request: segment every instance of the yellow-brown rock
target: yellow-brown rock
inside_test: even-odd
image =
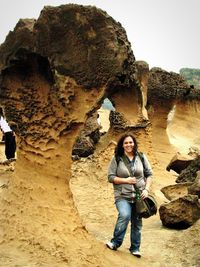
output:
[[[87,7],[69,4],[58,7],[45,7],[37,20],[20,20],[13,31],[9,33],[4,43],[0,48],[0,69],[1,73],[0,88],[0,103],[3,107],[8,121],[12,120],[17,126],[17,160],[14,174],[8,188],[2,195],[2,200],[0,205],[1,219],[1,226],[4,230],[4,242],[14,239],[33,244],[58,260],[63,261],[69,266],[109,266],[109,251],[104,259],[99,258],[98,251],[102,249],[102,244],[89,235],[82,224],[74,204],[69,186],[72,148],[77,137],[88,117],[99,108],[105,96],[112,95],[117,91],[130,90],[134,93],[135,77],[135,60],[124,29],[106,13],[94,7]],[[112,265],[118,266],[121,259],[117,256]],[[30,218],[34,223],[30,225]]]

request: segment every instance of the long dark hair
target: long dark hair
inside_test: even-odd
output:
[[[0,107],[0,117],[4,117],[3,109],[4,108]]]
[[[138,147],[138,145],[135,137],[131,134],[126,134],[122,135],[118,141],[117,145],[115,149],[115,157],[122,157],[124,154],[124,150],[123,145],[125,138],[130,137],[132,138],[134,143],[134,147],[133,150],[134,154],[136,154]]]

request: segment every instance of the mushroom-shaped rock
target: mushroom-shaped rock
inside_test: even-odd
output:
[[[110,259],[110,255],[105,255],[104,263],[99,257],[98,252],[103,246],[89,235],[85,229],[74,204],[69,183],[71,176],[71,156],[74,143],[89,116],[99,108],[104,97],[119,92],[123,95],[124,87],[128,95],[130,87],[134,93],[134,88],[136,74],[135,59],[124,28],[105,12],[95,7],[69,4],[56,7],[47,6],[41,12],[38,20],[21,20],[13,31],[9,33],[5,41],[0,47],[0,102],[4,109],[8,122],[13,121],[17,126],[16,134],[18,147],[17,154],[16,168],[3,201],[0,200],[1,226],[5,231],[4,235],[8,242],[19,239],[32,244],[36,244],[50,255],[65,260],[67,265],[76,266],[83,265],[88,266],[88,258],[92,257],[91,266],[102,266],[115,265]],[[30,225],[30,217],[34,223]],[[91,145],[91,150],[95,149]]]

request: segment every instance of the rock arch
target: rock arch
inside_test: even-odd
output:
[[[109,252],[103,261],[98,258],[98,250],[102,247],[85,230],[75,208],[69,187],[72,146],[87,118],[100,107],[102,101],[106,96],[110,97],[123,117],[127,117],[128,124],[137,125],[141,119],[139,106],[141,101],[140,88],[136,78],[136,72],[135,59],[123,28],[103,11],[93,7],[85,7],[71,4],[58,7],[45,7],[37,20],[20,20],[13,31],[9,33],[5,41],[0,48],[0,67],[1,71],[0,90],[0,101],[5,109],[6,116],[17,124],[17,139],[18,149],[15,173],[10,181],[8,190],[3,194],[0,208],[2,216],[1,223],[6,241],[14,240],[21,240],[60,258],[72,266],[78,266],[78,261],[87,262],[87,266],[93,266],[97,263],[105,267],[109,261]],[[121,131],[128,130],[127,126],[124,127],[112,130],[115,137]],[[126,102],[131,108],[124,112],[122,108]],[[90,251],[92,242],[95,242],[95,247]],[[70,257],[68,251],[72,251],[74,258]],[[34,222],[30,225],[30,216]],[[92,258],[89,264],[88,258]],[[116,267],[118,258],[116,256]]]

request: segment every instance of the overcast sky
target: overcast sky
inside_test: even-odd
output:
[[[37,19],[44,5],[50,5],[55,6],[63,4],[73,3],[85,5],[93,5],[104,10],[117,21],[119,21],[126,30],[128,38],[131,43],[136,60],[143,60],[147,62],[150,68],[155,67],[160,67],[168,71],[178,72],[182,67],[195,68],[200,68],[200,33],[200,0],[74,0],[70,1],[56,0],[0,0],[0,43],[3,43],[8,32],[13,29],[20,18],[35,18]]]

